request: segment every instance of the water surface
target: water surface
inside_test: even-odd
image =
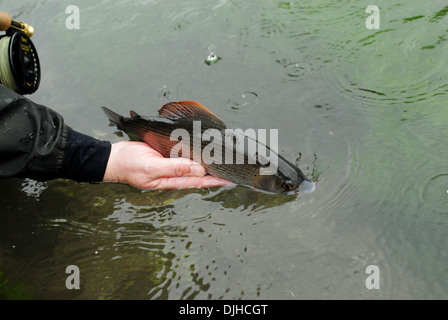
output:
[[[432,299],[448,299],[447,265],[448,183],[447,43],[448,11],[445,1],[376,1],[380,11],[380,30],[370,30],[365,27],[367,1],[217,1],[206,4],[202,1],[93,1],[80,0],[80,30],[68,30],[65,26],[67,1],[2,1],[2,8],[16,19],[33,25],[36,31],[32,39],[41,59],[42,78],[39,90],[28,98],[57,110],[75,130],[112,142],[128,139],[110,126],[99,106],[105,105],[125,115],[131,109],[143,115],[154,115],[165,102],[193,99],[208,107],[230,127],[279,129],[279,152],[316,181],[316,192],[303,196],[271,195],[239,187],[170,191],[144,191],[118,184],[80,184],[64,180],[37,182],[27,179],[5,179],[0,181],[0,269],[3,278],[20,287],[22,296],[43,299]],[[81,274],[81,290],[65,289],[65,267],[77,264]],[[366,289],[367,266],[376,264],[380,271],[380,289]],[[213,63],[205,63],[211,53],[221,58]]]

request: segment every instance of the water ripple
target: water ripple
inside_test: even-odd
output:
[[[319,183],[324,199],[320,199],[320,207],[317,211],[324,212],[329,215],[342,211],[346,208],[347,204],[353,204],[361,191],[368,187],[368,183],[365,179],[361,179],[364,171],[360,159],[358,151],[358,144],[354,141],[348,141],[346,138],[346,157],[345,166],[339,174],[337,179],[327,180],[325,172],[319,178]]]
[[[257,93],[253,91],[242,91],[244,92],[236,93],[231,97],[227,100],[227,104],[229,112],[238,123],[244,123],[244,125],[247,125],[249,119],[253,117],[254,112],[256,112],[257,107],[260,101],[260,99]]]
[[[421,202],[426,206],[430,208],[436,213],[447,215],[448,213],[448,173],[445,168],[431,168],[431,172],[427,172],[426,177],[422,179],[423,183],[419,187],[419,193]]]
[[[281,63],[283,65],[284,71],[283,79],[290,81],[296,81],[302,79],[307,76],[313,72],[315,68],[311,62],[307,61],[299,61],[295,62]]]

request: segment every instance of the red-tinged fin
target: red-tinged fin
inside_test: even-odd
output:
[[[140,118],[140,115],[134,111],[132,110],[131,109],[130,114],[131,118],[133,119]]]
[[[178,102],[173,102],[165,104],[159,111],[159,116],[169,118],[188,118],[196,120],[205,120],[212,121],[220,127],[226,128],[226,126],[221,120],[208,109],[199,103],[194,101],[180,101]]]

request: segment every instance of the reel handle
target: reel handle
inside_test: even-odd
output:
[[[34,33],[34,28],[31,26],[23,22],[19,22],[11,19],[10,15],[6,12],[2,11],[1,13],[0,11],[0,31],[5,31],[11,28],[21,31],[27,35],[29,37],[31,37]]]

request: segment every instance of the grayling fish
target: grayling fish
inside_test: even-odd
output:
[[[173,156],[173,148],[192,151],[186,155],[182,152],[182,156],[187,157],[200,163],[205,167],[208,173],[217,177],[226,179],[238,184],[276,193],[296,192],[302,194],[314,191],[315,184],[304,176],[301,170],[265,145],[244,134],[240,133],[236,130],[231,132],[234,136],[230,139],[226,140],[229,131],[224,123],[206,108],[197,102],[191,101],[182,101],[165,104],[159,111],[159,116],[149,117],[143,117],[131,110],[131,118],[126,118],[106,108],[102,107],[111,122],[130,136],[135,137],[147,143],[165,157]],[[275,156],[277,161],[276,170],[270,174],[260,174],[260,169],[268,167],[266,156],[262,157],[259,153],[253,154],[249,147],[251,142],[256,145],[256,150],[268,150],[270,160]],[[208,129],[213,129],[221,135],[218,139],[207,141],[202,138],[204,133]],[[189,139],[176,140],[171,138],[175,129],[182,129],[189,134]],[[193,143],[200,134],[199,148]],[[200,124],[200,132],[196,132],[198,120]],[[245,145],[242,149],[238,143]],[[222,143],[226,141],[232,141],[232,143]],[[229,153],[232,158],[226,158]],[[212,161],[217,159],[221,161]]]

